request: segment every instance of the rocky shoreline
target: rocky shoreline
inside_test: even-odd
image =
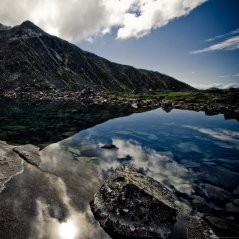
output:
[[[226,119],[234,119],[239,120],[239,93],[237,90],[234,92],[200,92],[193,92],[187,95],[183,91],[181,96],[179,93],[179,97],[175,97],[171,92],[166,93],[154,93],[149,96],[145,95],[132,94],[128,97],[125,95],[101,92],[95,92],[89,89],[87,89],[80,91],[56,91],[42,92],[44,91],[30,92],[10,91],[0,96],[0,98],[11,99],[22,101],[41,102],[46,101],[55,102],[63,101],[68,102],[70,101],[87,105],[117,105],[117,107],[126,107],[134,112],[140,112],[161,107],[167,112],[169,112],[174,109],[179,109],[199,112],[200,111],[204,112],[208,116],[212,115],[223,114]]]

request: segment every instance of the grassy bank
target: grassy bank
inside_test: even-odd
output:
[[[149,99],[167,100],[171,100],[174,103],[180,102],[191,103],[202,103],[209,102],[220,103],[224,103],[228,104],[235,105],[239,104],[239,91],[235,91],[223,90],[222,91],[214,92],[205,91],[183,92],[157,92],[135,93],[129,92],[115,93],[111,93],[106,96],[110,98],[132,99],[142,100]]]

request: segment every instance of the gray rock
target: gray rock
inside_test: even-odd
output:
[[[17,153],[13,152],[12,149],[13,147],[7,144],[6,142],[0,141],[0,192],[4,189],[4,185],[13,177],[22,172],[23,170],[22,160]]]
[[[208,223],[213,229],[218,231],[219,233],[220,231],[220,235],[223,235],[229,237],[239,237],[238,224],[237,222],[228,220],[229,219],[214,217],[216,216],[206,216],[205,219]]]
[[[33,145],[29,144],[28,145],[18,146],[13,148],[13,151],[17,153],[25,160],[29,163],[36,166],[39,166],[41,162],[39,151],[39,148]]]
[[[197,210],[203,213],[214,213],[221,209],[220,208],[213,204],[208,202],[203,198],[199,196],[195,195],[193,195],[192,198],[192,203],[195,208],[197,208]]]
[[[163,108],[164,107],[172,107],[173,105],[172,101],[170,100],[163,100],[161,104]]]
[[[215,202],[226,203],[230,201],[233,196],[232,193],[229,192],[219,187],[209,184],[205,183],[205,184],[200,185],[199,191],[202,196],[210,200],[211,201]]]
[[[113,238],[152,238],[165,239],[170,237],[172,227],[176,220],[177,211],[174,198],[171,192],[160,183],[151,178],[138,173],[132,166],[124,165],[114,171],[110,178],[105,182],[98,192],[94,195],[94,199],[90,203],[93,214],[105,231]]]
[[[226,211],[231,213],[238,214],[239,214],[239,199],[236,199],[226,205],[225,207]]]
[[[174,226],[174,229],[171,236],[171,239],[218,239],[218,238],[214,233],[212,230],[204,220],[200,218],[195,216],[181,215],[177,217],[177,222]]]
[[[239,173],[232,171],[221,166],[219,166],[211,165],[207,163],[203,163],[200,168],[200,174],[201,180],[203,180],[211,184],[213,184],[228,191],[234,191],[238,186],[239,177]],[[223,174],[223,178],[222,176]]]
[[[3,141],[0,141],[0,192],[4,189],[4,185],[12,178],[17,175],[23,172],[23,160],[27,161],[27,162],[36,166],[39,166],[41,161],[39,152],[39,148],[33,145],[15,146],[10,145]]]
[[[161,104],[162,109],[167,112],[170,112],[173,108],[173,104],[171,100],[163,100]]]

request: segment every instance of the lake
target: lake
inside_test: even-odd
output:
[[[33,130],[27,141],[27,130],[33,127],[29,121],[25,124],[21,122],[22,130],[26,135],[22,140],[18,133],[17,143],[27,143],[32,137],[42,147],[41,154],[42,162],[39,169],[24,162],[24,172],[7,183],[6,188],[0,193],[0,220],[4,225],[0,226],[0,231],[4,232],[7,238],[12,238],[19,233],[25,238],[94,239],[110,237],[99,227],[90,210],[89,202],[105,180],[112,172],[116,168],[124,163],[131,163],[141,172],[161,182],[175,194],[178,205],[185,213],[202,217],[214,230],[219,236],[238,236],[239,209],[239,123],[235,120],[225,120],[223,115],[207,116],[202,112],[196,112],[176,110],[167,113],[161,109],[119,117],[131,112],[117,113],[111,109],[93,108],[89,111],[85,110],[82,119],[73,106],[69,108],[75,115],[74,120],[63,121],[68,128],[64,130],[64,124],[60,125],[58,131],[54,128],[56,120],[51,122],[51,127],[43,127],[38,123],[41,134],[35,135]],[[11,134],[7,134],[2,121],[1,132],[7,140],[14,142],[12,135],[16,135],[19,130],[11,128]],[[101,145],[112,143],[118,147],[112,150],[102,149]],[[65,111],[59,112],[59,106],[57,112],[63,119],[72,118],[71,113],[65,116]],[[51,118],[57,118],[51,111],[47,111]],[[57,142],[48,144],[57,138],[65,138]],[[46,135],[52,135],[51,140],[46,140]],[[78,124],[80,119],[84,122],[84,126]],[[48,122],[48,117],[44,116],[44,122]],[[43,129],[54,129],[44,133]],[[79,133],[73,133],[79,128]],[[22,115],[25,110],[20,110]]]

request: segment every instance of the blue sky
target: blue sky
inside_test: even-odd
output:
[[[239,19],[238,15],[239,7],[239,0],[211,0],[194,9],[190,14],[174,20],[161,28],[154,30],[148,35],[138,39],[133,38],[121,40],[116,39],[116,29],[109,34],[100,37],[96,37],[93,42],[85,41],[76,44],[84,50],[90,51],[115,62],[132,65],[138,68],[144,68],[153,70],[168,74],[180,80],[200,88],[214,85],[222,87],[232,83],[239,84],[239,49],[230,50],[226,49],[212,51],[195,54],[190,53],[193,51],[200,50],[224,41],[231,37],[230,32],[239,29]],[[217,36],[221,36],[210,42],[206,40]]]
[[[118,63],[126,64],[141,68],[158,71],[167,74],[196,87],[203,88],[215,86],[220,87],[239,86],[239,0],[86,0],[26,0],[22,1],[12,0],[11,8],[9,8],[9,0],[1,0],[0,17],[0,23],[11,26],[17,25],[26,20],[30,20],[48,32],[74,43],[83,49]]]

